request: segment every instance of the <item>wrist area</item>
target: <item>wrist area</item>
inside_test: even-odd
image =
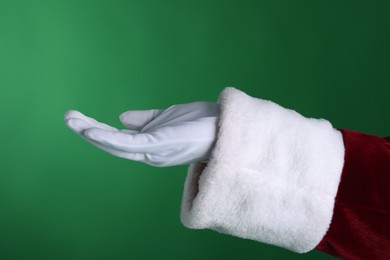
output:
[[[195,163],[190,165],[184,189],[181,212],[181,221],[186,227],[198,229],[208,228],[219,232],[278,246],[300,253],[309,251],[317,245],[328,230],[333,212],[334,199],[336,195],[344,160],[344,147],[341,133],[332,127],[328,121],[321,119],[308,119],[292,110],[286,109],[272,102],[251,97],[236,89],[229,87],[221,92],[218,102],[221,108],[221,115],[219,120],[217,141],[208,162]]]

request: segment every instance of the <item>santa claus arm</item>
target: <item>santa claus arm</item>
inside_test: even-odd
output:
[[[334,213],[330,227],[327,233],[320,243],[316,248],[329,254],[346,259],[390,259],[390,142],[390,138],[380,138],[376,136],[370,135],[348,130],[341,130],[343,136],[345,147],[345,161],[338,191],[335,201]]]
[[[301,253],[309,251],[315,248],[340,257],[355,256],[352,251],[354,240],[343,242],[343,236],[350,231],[350,237],[355,237],[362,231],[358,221],[348,227],[343,222],[350,222],[345,212],[345,204],[354,206],[359,205],[347,199],[357,194],[356,201],[360,198],[363,183],[367,184],[365,194],[375,189],[375,182],[379,182],[389,174],[389,153],[387,144],[379,160],[383,161],[381,176],[373,176],[367,172],[372,183],[360,182],[354,178],[355,160],[366,160],[366,156],[374,156],[368,151],[375,150],[381,139],[377,138],[377,143],[369,148],[364,145],[368,141],[357,133],[334,129],[327,120],[305,118],[296,112],[282,107],[272,102],[254,98],[234,88],[226,88],[219,97],[221,112],[217,141],[208,163],[198,162],[190,165],[182,199],[181,220],[185,226],[196,229],[207,228],[220,232],[277,246]],[[368,251],[375,252],[382,251],[388,242],[386,237],[373,247],[358,238],[359,245],[365,245]],[[390,193],[383,188],[377,190],[372,199],[383,200]],[[382,208],[379,227],[386,227],[384,216],[389,216],[388,209]],[[360,220],[360,216],[354,208],[353,214]],[[363,224],[371,226],[370,222],[363,220]],[[387,200],[380,205],[390,205]],[[362,205],[370,206],[368,198],[366,203]],[[376,234],[376,229],[368,229]],[[371,167],[367,161],[366,167]],[[366,210],[367,215],[372,211]]]

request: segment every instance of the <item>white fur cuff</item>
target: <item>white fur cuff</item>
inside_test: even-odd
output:
[[[284,108],[272,102],[251,97],[234,88],[230,87],[223,90],[219,98],[221,109],[218,138],[208,163],[196,163],[190,165],[185,185],[181,211],[181,221],[187,227],[197,229],[208,228],[224,233],[282,247],[300,253],[312,250],[321,240],[328,230],[332,218],[334,203],[344,161],[344,146],[341,133],[333,128],[328,121],[321,119],[308,119],[293,111]]]

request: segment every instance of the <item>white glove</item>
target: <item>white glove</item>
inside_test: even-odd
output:
[[[111,126],[101,123],[74,110],[67,111],[65,114],[65,121],[67,126],[91,143],[103,150],[115,156],[136,161],[140,161],[153,166],[169,166],[187,164],[195,162],[208,160],[211,152],[216,140],[217,132],[217,126],[219,114],[219,105],[212,102],[194,102],[194,103],[174,105],[164,110],[153,109],[151,110],[132,110],[125,112],[120,115],[120,121],[129,129],[119,130]]]

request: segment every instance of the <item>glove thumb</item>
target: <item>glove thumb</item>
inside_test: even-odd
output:
[[[133,130],[139,130],[144,126],[151,121],[160,114],[163,110],[156,109],[153,109],[149,110],[131,110],[124,112],[120,114],[119,118],[122,124],[127,128]]]

